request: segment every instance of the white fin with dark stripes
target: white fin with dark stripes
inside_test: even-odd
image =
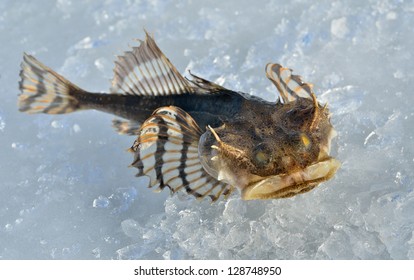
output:
[[[132,51],[125,52],[124,55],[118,57],[117,61],[115,62],[114,75],[112,82],[112,92],[116,93],[120,92],[125,94],[138,95],[155,96],[174,95],[193,92],[193,87],[177,70],[159,48],[152,37],[147,32],[145,41],[138,40],[141,42],[140,46],[132,48]]]
[[[214,201],[218,199],[221,195],[227,196],[233,191],[233,187],[219,181],[209,175],[204,169],[199,159],[198,150],[198,142],[202,132],[191,116],[181,109],[173,106],[163,107],[156,110],[149,119],[144,122],[140,130],[138,138],[131,149],[136,154],[132,166],[136,167],[139,171],[138,176],[147,175],[150,179],[150,187],[157,187],[161,190],[168,186],[173,193],[182,190],[200,199],[208,196]]]
[[[18,105],[20,111],[30,113],[64,114],[72,112],[81,109],[78,101],[76,95],[84,91],[54,71],[37,60],[32,56],[25,53],[23,59],[21,66],[21,70],[20,74],[21,80],[19,84],[21,92],[19,96]]]
[[[298,98],[305,98],[312,99],[312,95],[313,93],[311,84],[305,83],[302,81],[300,76],[296,75],[292,75],[292,70],[288,68],[283,67],[279,64],[272,64],[270,63],[266,65],[266,75],[272,82],[277,88],[279,92],[283,102],[286,103],[296,100]]]

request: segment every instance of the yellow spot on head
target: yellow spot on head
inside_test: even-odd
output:
[[[306,135],[302,133],[300,137],[303,144],[307,149],[310,146],[311,142],[307,135]]]

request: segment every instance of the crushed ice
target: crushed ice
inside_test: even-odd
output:
[[[0,216],[0,259],[187,259],[414,259],[414,120],[412,87],[414,34],[413,4],[408,1],[312,1],[258,2],[252,10],[251,2],[236,2],[184,1],[105,1],[98,5],[86,5],[82,2],[62,0],[54,1],[0,3],[0,33],[5,39],[13,33],[13,38],[0,46],[1,57],[2,105],[0,109]],[[146,188],[148,182],[134,177],[136,170],[126,168],[133,158],[125,150],[132,145],[133,137],[118,136],[111,127],[111,116],[96,112],[81,112],[63,116],[27,115],[18,112],[16,106],[19,66],[23,51],[32,54],[83,88],[96,92],[108,91],[113,58],[135,43],[132,38],[144,38],[142,27],[153,33],[159,45],[181,72],[188,68],[194,73],[233,89],[256,94],[268,100],[276,100],[275,88],[265,77],[263,69],[267,62],[278,62],[291,68],[305,80],[311,82],[322,103],[328,102],[338,135],[333,144],[333,154],[341,160],[342,166],[335,178],[307,194],[284,200],[243,202],[236,195],[214,204],[179,195],[169,197],[167,191],[157,194]]]

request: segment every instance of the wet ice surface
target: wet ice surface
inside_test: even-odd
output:
[[[414,4],[410,1],[284,1],[258,3],[254,8],[246,1],[220,3],[205,1],[131,1],[127,4],[112,0],[100,1],[86,6],[80,1],[6,1],[0,2],[0,80],[2,87],[0,116],[0,259],[255,259],[414,259],[414,197],[413,184],[414,156],[413,63],[412,50],[414,46]],[[154,35],[161,48],[182,72],[188,67],[195,73],[232,89],[253,93],[270,100],[275,100],[275,90],[264,74],[264,65],[270,61],[283,63],[314,84],[319,99],[329,103],[338,137],[334,140],[333,153],[344,163],[335,178],[309,193],[288,199],[264,201],[240,201],[238,194],[214,204],[179,195],[170,197],[166,191],[156,195],[146,187],[146,178],[134,178],[135,170],[127,167],[133,157],[125,152],[135,138],[117,135],[109,125],[112,117],[98,112],[82,112],[64,116],[28,115],[17,112],[16,104],[18,73],[23,51],[30,53],[80,86],[91,91],[108,91],[113,57],[127,49],[133,38],[144,38],[144,27]]]

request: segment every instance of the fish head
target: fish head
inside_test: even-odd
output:
[[[288,197],[309,191],[320,183],[329,179],[334,175],[340,165],[339,161],[329,156],[331,141],[336,134],[330,122],[330,115],[326,106],[321,106],[315,99],[299,98],[291,102],[259,106],[247,103],[244,107],[245,114],[241,114],[237,119],[225,122],[222,126],[215,128],[209,128],[201,137],[199,143],[199,156],[205,170],[216,179],[232,185],[241,190],[243,200],[257,199],[267,199]]]

